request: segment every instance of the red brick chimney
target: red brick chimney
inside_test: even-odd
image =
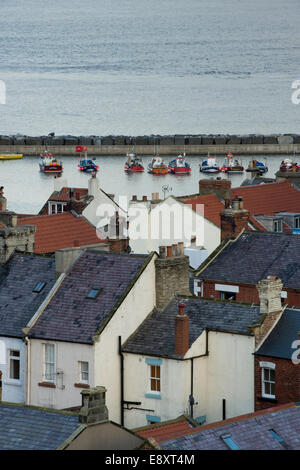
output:
[[[178,313],[175,318],[175,326],[174,351],[176,355],[181,356],[185,355],[189,348],[189,317],[184,313],[185,303],[179,303],[179,309]]]
[[[243,229],[247,227],[248,222],[250,213],[243,208],[243,200],[241,197],[237,197],[231,201],[231,209],[228,205],[228,201],[226,201],[225,208],[221,212],[221,240],[224,240],[226,238],[235,239],[240,233]]]
[[[230,180],[220,179],[215,179],[211,178],[209,179],[203,179],[199,181],[199,194],[202,195],[211,194],[215,194],[221,198],[222,199],[230,199],[231,193],[231,182]]]

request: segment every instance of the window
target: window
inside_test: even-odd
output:
[[[262,396],[268,398],[275,398],[275,370],[270,368],[262,368]]]
[[[298,216],[294,218],[294,228],[300,228],[300,216]]]
[[[81,383],[88,384],[89,382],[89,366],[88,362],[80,361],[79,362],[79,382]]]
[[[9,378],[15,380],[19,380],[20,378],[20,351],[16,350],[9,350]]]
[[[63,203],[57,203],[49,202],[49,205],[48,214],[56,214],[64,212],[64,206],[67,204]]]
[[[46,282],[39,281],[35,286],[33,290],[33,292],[37,293],[41,292],[44,287],[45,287],[46,283]]]
[[[159,392],[161,391],[160,380],[160,366],[154,365],[150,365],[150,391],[153,392]]]
[[[274,220],[274,232],[282,232],[282,220],[280,219],[276,220]]]
[[[55,345],[51,344],[45,344],[44,347],[44,355],[45,359],[44,366],[44,377],[45,381],[52,382],[54,382],[55,376]]]
[[[88,300],[89,299],[95,300],[98,296],[102,289],[95,287],[93,287],[90,291],[88,295],[87,296]]]
[[[226,292],[220,291],[220,299],[223,300],[236,300],[236,293],[232,292]]]
[[[62,204],[57,204],[57,213],[62,213],[63,212],[63,208]]]
[[[240,450],[240,448],[237,444],[231,437],[230,435],[220,435],[221,438],[228,447],[232,450]]]

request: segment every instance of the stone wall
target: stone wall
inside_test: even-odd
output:
[[[185,295],[190,295],[189,284],[189,257],[185,256],[175,256],[173,257],[156,259],[155,263],[156,273],[156,306],[163,309],[174,296],[175,292]]]

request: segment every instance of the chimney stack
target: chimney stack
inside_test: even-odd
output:
[[[230,199],[231,195],[231,182],[230,180],[220,179],[215,179],[211,178],[209,179],[203,179],[199,181],[199,195],[214,194],[218,196],[219,198],[224,200],[226,199]]]
[[[228,200],[225,200],[225,208],[221,212],[221,240],[228,238],[235,239],[239,235],[241,231],[247,227],[249,216],[250,215],[249,211],[244,209],[242,197],[235,197],[231,202],[231,208]]]
[[[137,201],[137,195],[133,195],[132,197],[132,201]]]
[[[260,312],[263,314],[269,314],[277,312],[282,310],[281,297],[281,293],[283,285],[280,279],[276,276],[268,276],[267,279],[258,282],[257,287],[259,293],[260,305]]]
[[[185,314],[184,310],[186,305],[182,302],[178,304],[179,310],[175,318],[175,331],[174,344],[175,354],[179,356],[184,356],[189,348],[189,317]]]
[[[90,389],[85,389],[81,391],[82,399],[82,407],[79,413],[79,422],[84,424],[88,424],[95,423],[108,420],[108,410],[106,406],[105,395],[107,391],[105,387],[98,386]]]
[[[155,261],[155,272],[156,294],[156,304],[157,308],[164,308],[174,296],[175,292],[178,292],[183,295],[191,295],[189,287],[189,257],[185,256],[182,249],[183,244],[178,247],[176,245],[167,246],[167,256],[165,256],[165,247],[160,247],[159,250],[160,255]]]
[[[147,196],[144,195],[142,198],[143,201],[147,201]]]
[[[283,285],[280,279],[276,276],[268,276],[267,278],[258,282],[257,287],[259,293],[260,305],[260,312],[262,315],[260,324],[254,327],[255,343],[257,347],[265,338],[269,332],[276,324],[280,318],[284,310],[281,303],[281,293]]]

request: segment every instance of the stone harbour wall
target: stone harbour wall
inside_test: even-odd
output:
[[[176,155],[185,152],[190,155],[207,155],[208,152],[223,155],[229,152],[236,154],[283,154],[300,153],[300,135],[292,134],[286,135],[259,135],[255,134],[243,135],[168,135],[130,136],[74,136],[70,135],[58,136],[53,135],[43,136],[27,136],[18,134],[12,136],[0,135],[0,153],[22,153],[26,155],[38,155],[47,148],[56,154],[67,155],[75,155],[77,145],[87,146],[87,150],[90,155],[123,155],[130,151],[145,155],[153,155],[154,152],[163,155]]]

